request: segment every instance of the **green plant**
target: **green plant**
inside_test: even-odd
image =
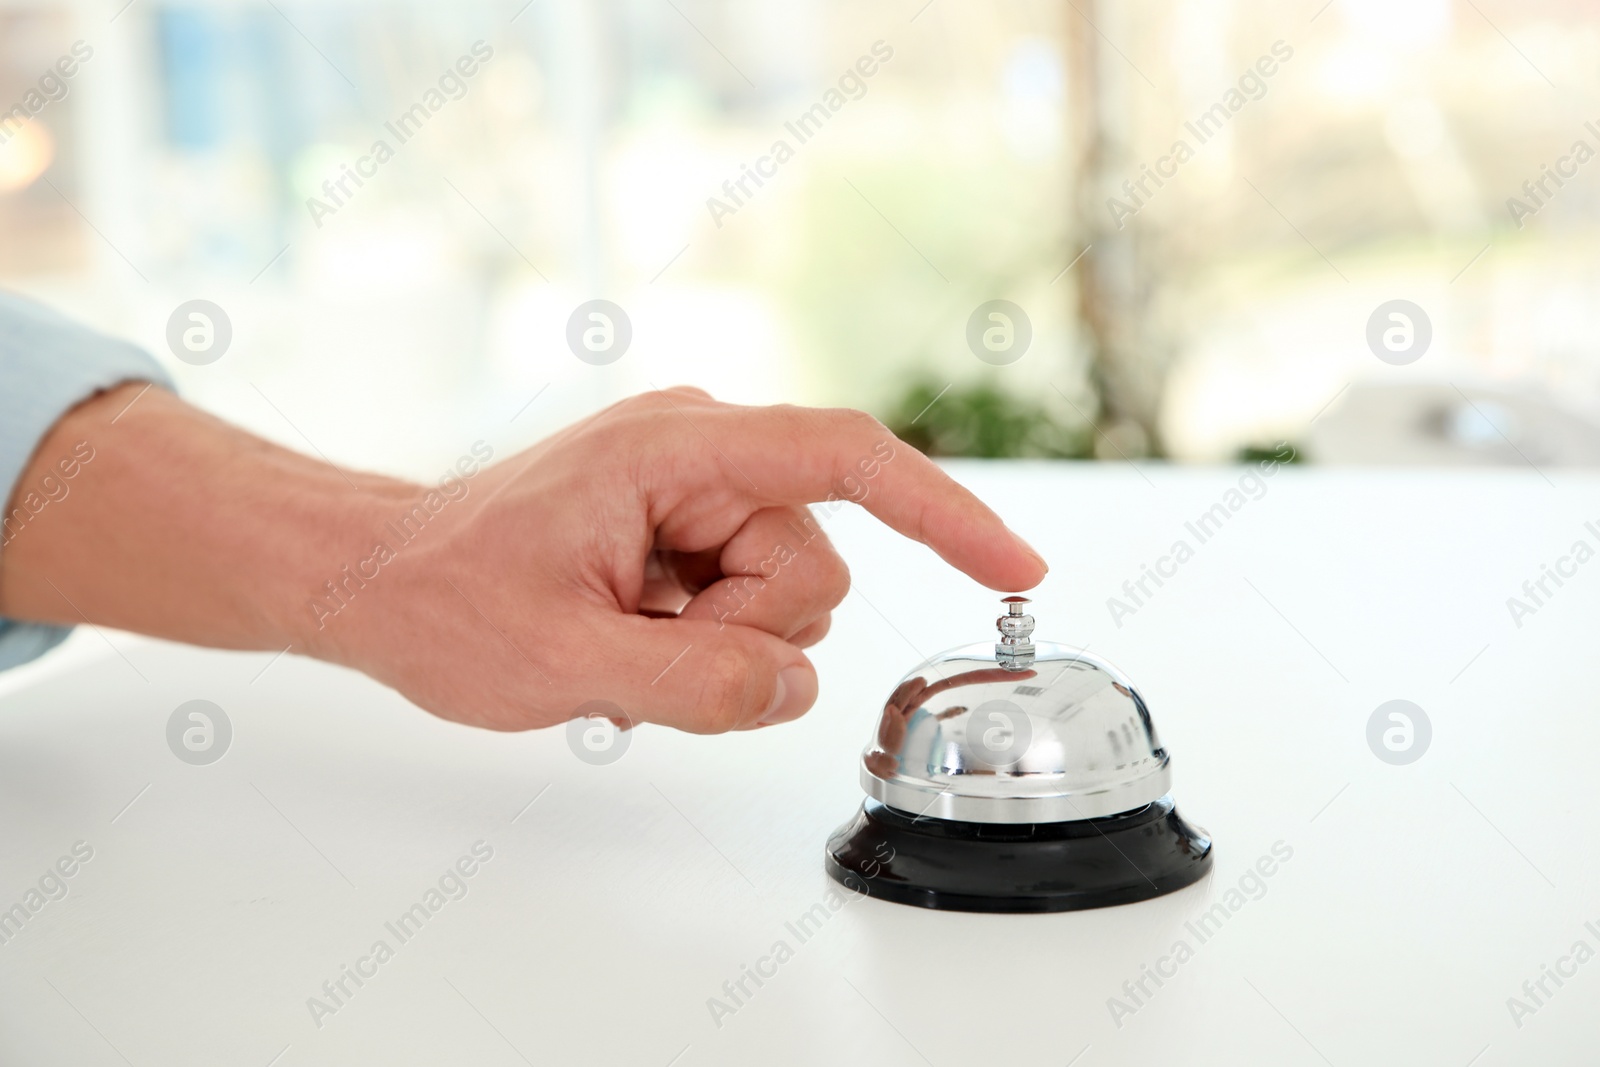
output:
[[[883,420],[898,437],[930,456],[993,458],[1083,458],[1093,456],[1093,431],[1078,414],[1063,419],[1041,403],[1018,398],[985,381],[946,387],[928,379],[912,382]]]
[[[1248,444],[1241,447],[1235,453],[1236,462],[1247,464],[1269,461],[1292,464],[1304,462],[1302,450],[1294,445],[1281,441],[1275,445],[1257,444]]]

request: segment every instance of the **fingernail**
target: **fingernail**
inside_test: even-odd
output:
[[[1043,568],[1047,573],[1049,569],[1048,564],[1039,552],[1031,546],[1028,542],[1018,535],[1014,533],[1012,535],[1017,544]]]
[[[807,710],[815,699],[816,685],[813,674],[801,666],[791,666],[780,671],[773,700],[759,722],[764,726],[790,721],[797,718]]]

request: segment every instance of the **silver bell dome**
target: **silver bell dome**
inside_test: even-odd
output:
[[[920,665],[895,686],[863,757],[862,784],[869,796],[909,815],[990,824],[1037,824],[1097,818],[1138,810],[1170,791],[1170,759],[1159,740],[1144,701],[1123,673],[1101,658],[1065,645],[1031,641],[1034,618],[1024,613],[1025,597],[1006,597],[1008,613],[997,620],[1001,641],[952,649]]]

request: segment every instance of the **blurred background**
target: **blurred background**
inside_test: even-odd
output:
[[[1309,462],[1548,465],[1600,463],[1600,350],[1595,294],[1600,286],[1600,20],[1583,0],[1000,0],[908,0],[866,5],[827,0],[522,0],[503,3],[3,0],[0,4],[0,283],[156,352],[192,399],[267,436],[351,464],[418,476],[484,438],[503,454],[628,393],[694,383],[727,400],[862,406],[934,454],[1224,462],[1287,442]],[[193,298],[222,307],[234,333],[223,359],[191,367],[168,349],[168,317]],[[594,298],[616,302],[632,323],[628,351],[602,367],[573,356],[567,319]],[[1000,362],[968,342],[975,312],[994,299],[1022,309],[1030,339]]]

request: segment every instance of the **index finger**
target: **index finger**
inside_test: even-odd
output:
[[[841,498],[861,505],[891,528],[930,547],[942,558],[989,588],[1018,592],[1038,585],[1049,568],[1043,558],[978,498],[870,415],[849,409],[817,409],[786,405],[765,408],[701,407],[694,398],[680,396],[673,404],[716,451],[723,485],[770,505],[812,503]]]

